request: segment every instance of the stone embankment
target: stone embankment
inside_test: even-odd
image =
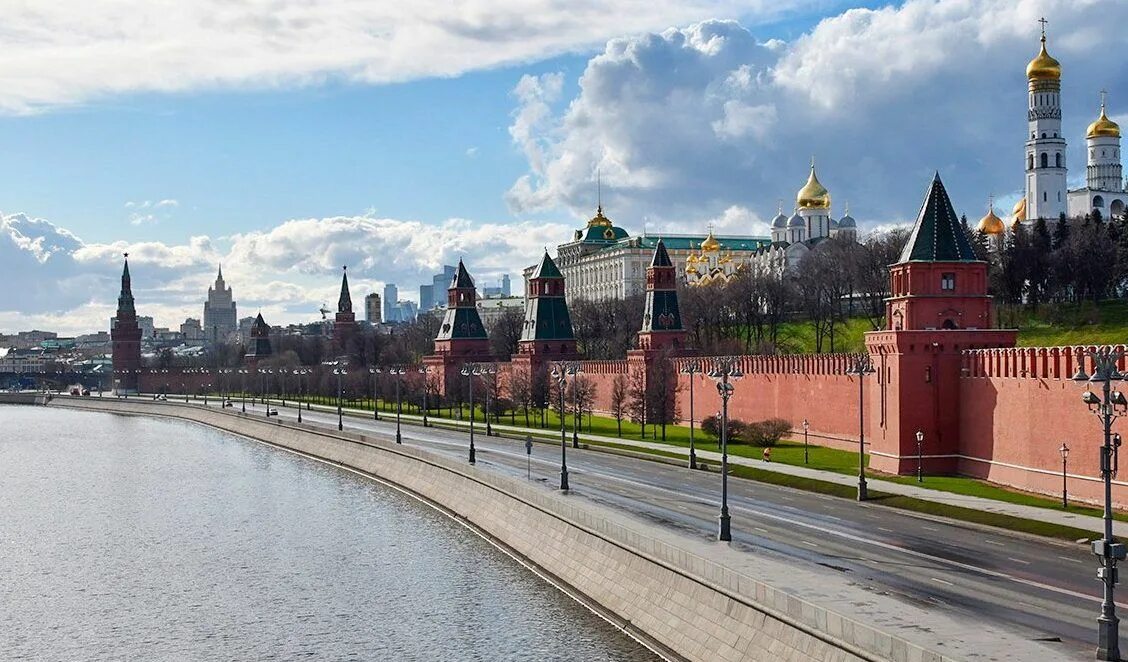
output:
[[[52,396],[43,393],[27,392],[8,392],[6,393],[0,393],[0,404],[40,405],[45,405],[51,400]]]
[[[469,465],[420,448],[395,444],[393,440],[167,402],[64,397],[53,400],[53,406],[171,417],[196,422],[356,470],[403,488],[481,533],[508,553],[666,658],[671,660],[732,661],[855,661],[940,662],[954,659],[854,618],[830,610],[741,573],[709,557],[710,546],[590,502]]]

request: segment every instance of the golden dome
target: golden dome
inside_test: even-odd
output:
[[[597,207],[597,214],[588,223],[588,227],[603,227],[612,228],[612,222],[603,215],[601,205]]]
[[[1119,125],[1107,117],[1105,110],[1104,104],[1102,103],[1100,115],[1097,120],[1089,125],[1087,131],[1087,138],[1106,137],[1114,137],[1119,138],[1121,134]]]
[[[830,205],[830,195],[826,188],[818,181],[813,160],[807,182],[799,191],[796,198],[798,207],[802,209],[829,209]]]
[[[1001,219],[996,215],[993,206],[988,213],[980,220],[976,228],[978,232],[990,235],[999,235],[1004,233],[1006,229],[1005,225]]]
[[[1012,210],[1012,215],[1015,221],[1019,221],[1026,220],[1027,205],[1025,195],[1015,204]]]
[[[699,273],[697,269],[693,264],[689,264],[686,268],[685,273],[688,274],[694,274]]]
[[[694,254],[691,253],[687,258],[686,260],[687,264],[694,264],[698,262],[699,262],[699,258]]]
[[[1026,73],[1029,80],[1060,80],[1061,74],[1061,66],[1059,62],[1048,54],[1045,45],[1046,41],[1044,33],[1041,39],[1041,48],[1039,53],[1027,66]]]
[[[721,246],[720,242],[715,239],[715,238],[711,229],[707,237],[701,244],[702,251],[707,252],[715,252],[719,250]]]

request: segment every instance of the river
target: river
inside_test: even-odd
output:
[[[0,660],[499,660],[654,661],[656,656],[460,525],[399,491],[359,476],[258,443],[189,423],[35,407],[0,406]]]

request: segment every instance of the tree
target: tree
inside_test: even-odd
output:
[[[627,412],[628,394],[628,382],[625,374],[616,375],[612,383],[612,389],[610,397],[611,412],[615,419],[617,424],[617,435],[622,438],[622,421]]]
[[[524,310],[514,307],[507,307],[499,314],[491,317],[486,329],[489,337],[491,352],[498,360],[506,360],[516,354],[524,323]]]
[[[532,404],[532,392],[530,376],[528,370],[514,366],[509,381],[509,398],[513,403],[515,408],[518,407],[522,409],[524,416],[526,428],[530,426],[530,408]]]
[[[1053,247],[1055,251],[1067,246],[1070,235],[1070,223],[1063,211],[1055,225],[1053,237]]]
[[[1027,290],[1029,303],[1035,308],[1050,295],[1051,280],[1052,240],[1047,222],[1043,218],[1039,218],[1034,223],[1027,250],[1022,257],[1026,265]]]
[[[676,395],[679,389],[679,385],[671,356],[668,352],[662,352],[649,363],[646,373],[646,417],[653,424],[661,427],[662,440],[666,441],[666,431],[667,425],[676,423],[681,418]]]
[[[645,369],[636,369],[629,372],[629,383],[627,391],[627,408],[631,421],[640,425],[642,439],[646,438],[646,428],[648,404],[646,374]]]

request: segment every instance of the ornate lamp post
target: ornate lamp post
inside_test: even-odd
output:
[[[871,359],[868,354],[859,357],[852,368],[848,369],[846,374],[858,376],[859,416],[859,467],[857,501],[864,501],[868,497],[865,473],[865,447],[864,434],[865,430],[864,415],[864,377],[875,372]]]
[[[735,390],[731,381],[741,378],[743,374],[736,360],[731,357],[719,357],[714,360],[714,367],[706,374],[716,382],[718,393],[722,399],[721,436],[722,463],[721,472],[722,492],[719,519],[718,541],[731,541],[731,530],[730,517],[727,500],[728,491],[727,484],[728,465],[727,446],[728,428],[727,413],[729,400]]]
[[[924,433],[922,431],[918,430],[915,435],[918,454],[917,479],[919,483],[923,482],[922,471],[922,449],[924,437]]]
[[[279,368],[278,372],[280,384],[280,391],[281,407],[286,407],[286,377],[289,372],[286,368]]]
[[[1097,575],[1103,586],[1103,599],[1098,624],[1098,646],[1095,657],[1100,660],[1120,660],[1118,627],[1119,620],[1115,613],[1114,590],[1117,583],[1117,562],[1126,558],[1125,545],[1114,541],[1112,531],[1111,480],[1117,469],[1118,461],[1119,435],[1114,435],[1111,429],[1114,421],[1128,412],[1128,401],[1122,391],[1112,389],[1112,382],[1125,379],[1125,375],[1119,372],[1117,367],[1124,354],[1123,350],[1115,350],[1110,347],[1077,350],[1079,367],[1073,380],[1101,386],[1100,396],[1088,389],[1082,396],[1082,400],[1101,422],[1103,433],[1103,443],[1100,453],[1100,468],[1104,484],[1104,538],[1092,542],[1092,552],[1101,560]],[[1093,373],[1091,377],[1084,370],[1085,355],[1092,357]]]
[[[569,490],[568,473],[566,462],[566,451],[567,445],[566,436],[564,406],[564,397],[567,378],[567,374],[575,374],[575,365],[571,362],[559,362],[554,365],[551,375],[557,382],[559,394],[561,445],[561,455],[560,490]]]
[[[490,376],[490,382],[489,386],[486,390],[484,416],[486,424],[486,431],[487,437],[493,436],[492,427],[490,420],[491,402],[491,392],[496,384],[497,374],[496,363],[485,364],[480,366],[481,374]]]
[[[377,401],[377,376],[382,372],[377,368],[373,367],[369,369],[369,371],[372,377],[372,392],[374,415],[374,420],[378,421],[379,419]]]
[[[241,368],[238,371],[242,378],[241,391],[241,412],[245,414],[246,412],[246,377],[249,371]]]
[[[572,367],[573,401],[573,419],[572,442],[572,448],[579,449],[578,436],[578,429],[582,420],[579,410],[579,389],[580,387],[578,374],[582,372],[580,362],[571,362]]]
[[[342,396],[342,377],[348,374],[343,364],[338,366],[339,367],[334,368],[333,373],[336,377],[337,383],[337,402],[338,424],[338,430],[343,431]]]
[[[468,363],[461,368],[460,373],[468,378],[469,401],[470,407],[469,444],[469,463],[475,464],[476,460],[475,455],[474,430],[474,424],[475,420],[473,390],[474,378],[482,374],[480,368],[477,364],[472,363]]]
[[[701,370],[699,361],[695,360],[690,360],[682,367],[682,373],[690,375],[689,386],[689,405],[690,409],[689,414],[689,469],[697,469],[697,462],[695,450],[694,428],[695,424],[694,393],[695,377]]]
[[[388,370],[389,374],[393,375],[395,379],[396,391],[396,444],[402,444],[401,427],[401,421],[402,407],[401,394],[402,380],[403,376],[406,372],[405,368],[401,366],[393,367]]]
[[[809,422],[806,418],[802,420],[802,425],[804,433],[804,463],[807,464],[809,463],[809,452],[808,435],[810,426]]]
[[[422,366],[417,370],[422,376],[422,423],[424,428],[428,427],[428,418],[427,397],[428,383],[427,376],[431,370],[426,366]]]
[[[301,400],[305,398],[305,390],[303,386],[303,377],[311,372],[304,368],[303,368],[293,370],[292,374],[296,375],[298,382],[299,396],[299,400],[297,408],[298,412],[298,422],[302,423],[302,405]]]
[[[1062,504],[1063,508],[1068,508],[1067,487],[1067,458],[1070,450],[1064,441],[1059,449],[1059,452],[1062,457],[1062,478],[1063,482],[1062,495]]]

